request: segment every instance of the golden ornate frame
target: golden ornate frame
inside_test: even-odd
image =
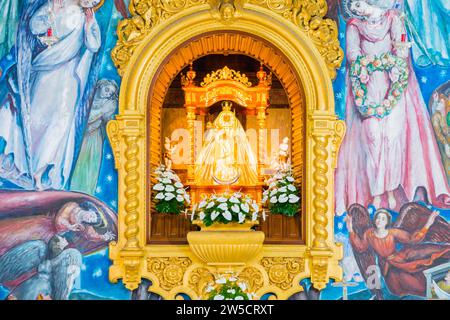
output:
[[[115,165],[119,174],[119,228],[118,241],[110,243],[110,257],[113,261],[109,275],[111,281],[116,283],[120,277],[128,289],[135,290],[143,278],[151,279],[152,285],[149,290],[167,299],[178,298],[182,292],[194,299],[202,298],[204,286],[213,276],[214,270],[199,261],[187,245],[148,245],[146,241],[147,219],[150,202],[147,182],[151,173],[150,168],[160,162],[160,127],[161,107],[164,95],[174,76],[185,66],[202,55],[227,52],[245,54],[255,57],[271,68],[283,84],[289,98],[293,123],[292,157],[304,161],[305,171],[295,166],[303,185],[303,211],[305,222],[305,245],[264,245],[261,251],[241,272],[239,277],[248,280],[251,289],[259,295],[270,293],[280,300],[303,290],[298,281],[309,276],[315,288],[323,290],[330,278],[341,280],[342,270],[338,263],[342,256],[342,246],[334,242],[334,171],[339,146],[345,131],[344,123],[338,120],[334,111],[334,98],[331,80],[343,57],[337,38],[336,23],[324,18],[327,3],[323,0],[289,0],[282,3],[272,0],[254,0],[226,1],[227,11],[219,0],[188,0],[182,1],[132,0],[130,6],[132,18],[122,21],[118,27],[118,42],[111,55],[122,77],[118,116],[106,126],[114,153]]]

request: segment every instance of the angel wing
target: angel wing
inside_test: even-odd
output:
[[[352,204],[348,209],[348,215],[352,217],[353,227],[354,232],[361,238],[362,238],[367,229],[371,228],[371,222],[369,213],[365,207],[359,204]],[[377,264],[375,255],[372,248],[369,247],[367,251],[363,253],[360,253],[353,249],[354,256],[363,278],[367,283],[368,277],[367,272],[368,268]],[[370,289],[377,299],[382,300],[383,298],[382,291],[379,289]]]
[[[413,233],[423,228],[427,221],[429,216],[432,212],[431,210],[417,203],[407,203],[400,208],[399,216],[394,225],[395,228],[402,229],[410,233]],[[443,218],[438,216],[430,228],[423,242],[450,243],[450,224]]]
[[[47,246],[45,242],[40,240],[32,240],[34,241],[29,241],[12,248],[0,257],[0,283],[3,283],[15,280],[21,276],[29,272],[38,267],[41,262],[47,257]]]
[[[82,254],[77,250],[72,248],[65,250],[58,256],[51,260],[52,269],[51,274],[52,300],[67,300],[72,289],[75,279],[79,276],[82,264]]]

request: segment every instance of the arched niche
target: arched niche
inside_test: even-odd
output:
[[[265,245],[260,255],[246,267],[240,276],[260,280],[253,289],[260,295],[274,291],[279,299],[284,299],[301,290],[300,280],[309,276],[315,288],[323,289],[330,278],[340,279],[343,273],[337,262],[342,258],[342,246],[334,242],[333,216],[334,212],[334,171],[338,149],[345,130],[343,122],[338,120],[335,114],[331,79],[338,62],[342,61],[341,50],[337,45],[337,30],[334,22],[323,18],[326,12],[322,5],[326,1],[316,0],[309,1],[320,5],[298,8],[287,2],[284,11],[272,8],[264,1],[244,1],[235,5],[234,18],[221,15],[220,7],[203,1],[170,2],[162,7],[154,8],[147,0],[136,0],[129,6],[134,18],[120,22],[118,29],[119,42],[111,54],[122,76],[118,116],[107,125],[108,134],[114,153],[116,167],[119,173],[119,240],[110,244],[110,256],[113,261],[109,276],[114,283],[121,278],[128,289],[135,289],[143,277],[153,282],[152,291],[166,298],[175,298],[178,292],[184,292],[193,297],[199,296],[197,279],[209,278],[212,271],[193,256],[188,246],[148,245],[146,239],[147,219],[151,202],[149,190],[151,183],[151,168],[159,164],[161,157],[160,121],[162,104],[169,85],[175,75],[192,61],[204,55],[227,52],[249,55],[267,65],[281,82],[288,96],[292,117],[292,156],[296,178],[302,180],[305,245]],[[311,10],[309,22],[298,18],[302,10]]]

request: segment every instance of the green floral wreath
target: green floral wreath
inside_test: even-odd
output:
[[[355,104],[363,117],[371,117],[382,118],[390,114],[400,99],[408,83],[409,72],[406,60],[390,53],[385,53],[379,56],[370,56],[366,55],[360,56],[351,64],[350,75],[353,93],[355,98]],[[386,98],[379,104],[372,103],[367,106],[367,83],[371,75],[376,71],[387,71],[389,72],[395,68],[399,71],[392,81]]]

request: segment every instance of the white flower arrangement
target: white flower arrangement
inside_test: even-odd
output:
[[[156,210],[161,213],[167,213],[180,214],[190,203],[190,198],[178,176],[171,170],[167,170],[164,165],[160,165],[155,171],[158,183],[154,185],[152,189],[155,193],[154,198],[156,205]]]
[[[205,198],[197,204],[194,204],[191,215],[191,220],[197,218],[202,221],[205,226],[209,226],[215,223],[221,223],[226,224],[234,222],[241,224],[245,223],[247,221],[257,221],[260,209],[258,204],[249,195],[245,195],[240,192],[236,192],[232,193],[213,194]]]
[[[248,292],[248,288],[246,283],[240,280],[236,277],[232,276],[228,278],[222,277],[218,279],[213,283],[209,283],[205,290],[208,295],[208,300],[255,300],[259,298],[256,295],[256,294]]]
[[[286,170],[278,172],[267,181],[268,188],[263,193],[262,204],[268,207],[271,213],[276,214],[282,214],[288,216],[295,216],[298,212],[300,208],[300,200],[299,191],[295,184],[295,180],[292,175],[292,170],[289,168]]]

